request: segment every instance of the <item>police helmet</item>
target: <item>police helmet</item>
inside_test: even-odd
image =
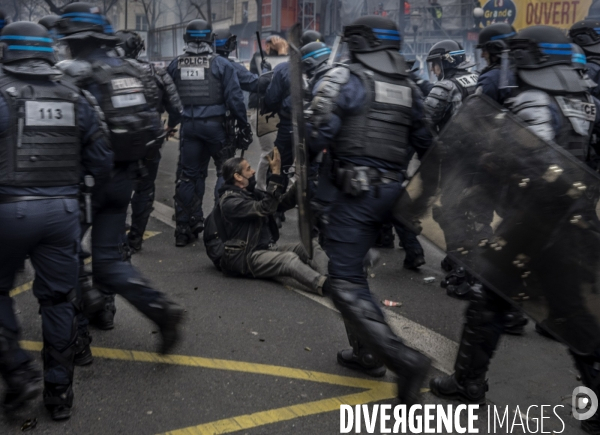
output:
[[[444,71],[449,71],[454,70],[465,64],[466,60],[466,54],[461,44],[453,40],[443,40],[433,45],[429,52],[426,60],[429,62],[439,62],[443,68]]]
[[[571,42],[561,30],[553,27],[540,25],[526,28],[518,32],[516,36],[509,41],[509,45],[513,62],[517,70],[518,77],[527,84],[535,88],[551,91],[563,92],[585,92],[585,84],[576,70],[572,67],[573,55]]]
[[[586,56],[582,48],[575,44],[571,44],[572,50],[572,65],[574,69],[582,71],[587,71],[587,66]]]
[[[235,50],[237,45],[237,36],[232,34],[228,29],[221,30],[215,31],[215,47],[217,52],[221,54],[227,55],[231,52]]]
[[[401,48],[401,35],[395,22],[387,18],[379,16],[365,16],[357,19],[352,24],[345,27],[343,37],[350,51],[356,53],[367,53],[384,50],[390,50],[399,51]]]
[[[207,21],[199,19],[191,21],[187,26],[183,38],[186,43],[195,42],[205,42],[212,43],[213,37],[212,27]]]
[[[492,55],[499,55],[508,48],[507,41],[516,35],[515,29],[509,23],[495,23],[483,28],[479,34],[478,43],[476,47],[486,51]]]
[[[90,32],[105,33],[107,22],[106,18],[101,14],[99,8],[89,3],[78,2],[67,5],[63,10],[63,13],[60,18],[56,23],[56,30],[61,35],[71,35],[83,32]]]
[[[304,31],[301,37],[301,46],[305,47],[304,46],[312,42],[322,42],[323,40],[321,33],[317,31],[313,30],[307,30],[305,31]]]
[[[53,65],[56,61],[53,45],[53,40],[50,36],[46,28],[41,25],[31,22],[22,21],[6,25],[0,34],[0,46],[2,50],[2,63],[7,64],[16,61],[27,59],[37,59],[46,61]]]
[[[331,49],[321,42],[312,42],[305,45],[301,48],[301,59],[304,72],[311,77],[315,70],[329,59],[331,51]]]
[[[594,55],[600,54],[600,20],[590,19],[586,19],[576,23],[569,29],[569,36],[572,42],[580,46],[587,54]]]
[[[0,9],[0,32],[4,27],[5,25],[9,24],[10,21],[7,15],[4,10]]]
[[[60,16],[56,15],[49,15],[42,17],[37,23],[45,27],[48,31],[52,31],[55,27],[57,22],[60,18]]]
[[[115,35],[121,42],[117,45],[121,47],[125,54],[125,57],[135,59],[139,56],[140,52],[145,49],[145,44],[143,39],[137,32],[129,30],[118,30]]]

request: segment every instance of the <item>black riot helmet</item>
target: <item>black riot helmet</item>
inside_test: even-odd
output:
[[[428,54],[427,59],[429,70],[434,75],[437,80],[441,80],[445,77],[451,77],[459,69],[463,69],[468,67],[466,64],[466,54],[461,44],[453,40],[443,40],[433,45]]]
[[[115,35],[121,41],[118,45],[124,51],[125,57],[135,59],[139,56],[140,52],[145,49],[145,44],[143,39],[137,32],[129,30],[118,30]]]
[[[228,29],[221,30],[215,31],[215,46],[217,53],[221,54],[227,57],[229,53],[235,50],[237,46],[237,36],[232,34]]]
[[[574,69],[581,71],[587,71],[587,63],[586,56],[582,48],[576,44],[572,44],[572,65]]]
[[[305,45],[301,48],[301,58],[303,69],[307,76],[312,77],[315,71],[329,59],[331,53],[331,49],[321,42],[312,42]]]
[[[569,36],[572,42],[580,46],[586,54],[594,56],[595,55],[600,55],[600,20],[592,19],[585,19],[587,20],[580,21],[574,24],[569,31]]]
[[[399,51],[401,48],[401,36],[396,24],[392,20],[379,16],[365,16],[357,19],[350,25],[344,27],[343,37],[350,51],[356,53],[366,53],[384,50],[392,50]]]
[[[571,42],[561,30],[553,27],[540,25],[526,28],[518,32],[516,36],[509,41],[511,56],[519,78],[528,85],[532,87],[549,91],[585,92],[584,84],[578,72],[572,68],[572,49]]]
[[[99,8],[89,3],[78,2],[67,5],[63,10],[63,13],[56,24],[56,30],[61,35],[70,35],[85,32],[91,32],[104,33],[107,22],[105,18],[100,12]]]
[[[0,31],[8,24],[9,24],[10,21],[7,15],[4,10],[0,9]]]
[[[213,38],[212,27],[207,21],[199,19],[191,21],[187,26],[183,38],[186,43],[195,42],[206,42],[212,44]]]
[[[2,63],[9,64],[16,61],[28,59],[36,59],[46,61],[52,65],[54,65],[56,61],[53,45],[53,40],[50,36],[46,28],[41,25],[31,22],[21,21],[6,25],[0,34],[0,45],[2,53]]]
[[[477,48],[487,51],[491,55],[499,55],[508,48],[508,40],[516,35],[515,29],[509,23],[495,23],[483,28],[479,34]]]
[[[42,17],[37,23],[45,27],[48,31],[52,31],[55,27],[57,22],[60,18],[60,16],[56,15],[49,15]]]
[[[301,37],[301,46],[303,47],[312,42],[322,42],[323,40],[321,33],[317,31],[313,30],[307,30],[305,31],[304,31]]]

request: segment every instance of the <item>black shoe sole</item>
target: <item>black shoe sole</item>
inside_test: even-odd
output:
[[[71,409],[72,408],[64,406],[66,407],[62,407],[58,410],[54,410],[50,411],[51,417],[54,421],[61,421],[69,419],[71,416]]]
[[[85,366],[89,365],[93,363],[93,356],[90,352],[90,354],[79,357],[75,356],[74,361],[74,365],[77,366]]]
[[[485,396],[479,400],[472,400],[467,398],[463,395],[459,393],[449,394],[445,394],[439,391],[433,382],[435,378],[431,380],[429,385],[431,393],[438,397],[443,399],[456,401],[467,404],[473,404],[484,405],[486,402]]]
[[[172,324],[170,328],[172,331],[172,337],[167,340],[164,339],[164,335],[162,335],[162,342],[159,348],[159,354],[164,355],[168,354],[177,344],[180,340],[180,335],[178,329],[178,327],[182,322],[185,316],[183,310],[175,319]]]
[[[358,363],[348,362],[338,355],[337,358],[338,363],[344,367],[357,371],[367,374],[369,376],[379,378],[385,375],[387,370],[385,366],[380,367],[372,369],[366,369]]]
[[[418,367],[411,371],[413,373],[406,373],[405,367],[396,372],[398,389],[398,398],[401,403],[411,406],[419,402],[418,398],[419,398],[421,388],[423,385],[431,366],[431,360],[421,354],[421,361]]]

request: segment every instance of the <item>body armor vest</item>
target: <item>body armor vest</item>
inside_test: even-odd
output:
[[[77,119],[80,94],[77,88],[68,84],[49,81],[38,85],[25,82],[13,75],[0,75],[0,92],[6,101],[10,110],[9,127],[0,137],[0,185],[7,186],[38,187],[68,186],[77,185],[80,181],[80,160],[81,148],[80,133]]]
[[[410,152],[409,136],[412,123],[412,89],[408,79],[391,78],[379,73],[367,70],[361,64],[349,64],[348,69],[361,79],[366,92],[365,103],[361,112],[344,118],[342,127],[332,150],[335,158],[354,157],[369,157],[404,166],[408,165]]]
[[[559,108],[559,114],[561,117],[561,129],[556,133],[555,142],[581,161],[586,161],[588,154],[591,135],[596,116],[596,107],[592,99],[588,95],[582,94],[569,94],[560,96],[556,95],[552,96]]]
[[[175,74],[174,81],[183,106],[203,106],[220,105],[225,104],[223,89],[221,82],[213,73],[211,67],[217,56],[211,55],[198,56],[184,55],[178,58],[177,72]]]
[[[101,62],[93,62],[92,67],[91,80],[99,86],[102,96],[98,102],[104,114],[106,122],[111,134],[111,142],[116,162],[127,162],[135,161],[145,158],[148,150],[147,145],[155,140],[158,115],[153,109],[152,105],[157,97],[153,90],[157,87],[152,79],[137,67],[127,62],[120,66],[109,66]]]

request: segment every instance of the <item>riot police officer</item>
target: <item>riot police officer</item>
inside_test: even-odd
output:
[[[176,86],[184,107],[182,116],[170,116],[168,125],[171,129],[181,122],[181,150],[180,161],[182,168],[181,178],[177,182],[175,198],[177,224],[175,233],[176,246],[184,247],[204,229],[202,205],[209,162],[212,156],[217,166],[217,174],[222,183],[219,170],[222,163],[222,151],[226,141],[224,126],[225,116],[228,109],[237,121],[244,136],[251,138],[252,133],[247,120],[242,92],[236,71],[231,62],[213,53],[213,33],[211,25],[203,20],[193,20],[187,25],[184,40],[187,44],[185,54],[174,59],[167,69]]]
[[[586,83],[572,67],[572,51],[568,38],[558,29],[546,26],[534,26],[520,31],[509,43],[512,57],[515,62],[518,87],[511,98],[505,101],[506,107],[526,124],[528,129],[546,141],[552,141],[583,162],[586,156],[591,133],[600,127],[599,109],[600,103],[586,92]],[[493,353],[497,347],[503,328],[502,320],[510,305],[502,298],[487,290],[474,289],[467,313],[453,375],[433,378],[430,385],[433,393],[441,397],[482,404],[488,389],[486,375]],[[548,291],[548,295],[560,293],[576,296],[579,291],[573,288],[586,279],[586,264],[597,264],[597,253],[576,253],[582,258],[576,258],[564,253],[571,237],[579,238],[577,225],[570,225],[565,228],[568,234],[548,242],[543,251],[544,260],[538,259],[535,269],[544,271],[536,275],[540,281],[540,286]],[[581,374],[584,385],[599,393],[600,328],[596,322],[589,319],[579,322],[577,318],[584,315],[582,311],[574,315],[555,320],[549,319],[541,323],[543,327],[551,331],[559,324],[567,326],[571,335],[579,337],[587,350],[585,354],[572,352],[577,367]],[[596,416],[582,423],[583,429],[590,433],[597,434],[600,427],[600,418]],[[552,260],[565,263],[563,267],[552,266]]]
[[[10,23],[9,17],[3,9],[0,9],[0,31],[8,24]]]
[[[162,340],[159,350],[163,353],[169,352],[178,340],[178,326],[183,316],[183,309],[160,292],[150,287],[140,273],[128,262],[129,252],[125,231],[127,208],[133,192],[133,181],[139,174],[140,162],[144,160],[149,148],[161,146],[157,139],[165,135],[154,102],[155,94],[150,91],[156,85],[148,82],[146,74],[128,62],[112,55],[119,39],[114,36],[105,34],[106,19],[96,12],[99,8],[86,3],[74,3],[65,7],[57,26],[59,34],[65,35],[60,39],[68,44],[74,60],[61,62],[59,65],[65,74],[96,98],[103,113],[110,132],[111,145],[115,155],[114,167],[110,181],[95,193],[93,199],[92,264],[94,281],[107,297],[106,309],[100,312],[95,320],[102,329],[112,329],[115,311],[113,294],[120,294],[159,327]],[[89,353],[89,347],[81,350],[82,354]]]
[[[450,118],[459,108],[463,99],[475,92],[477,81],[477,75],[468,71],[472,64],[467,63],[464,49],[458,42],[451,40],[443,40],[433,45],[427,57],[428,66],[433,79],[432,81],[437,80],[425,100],[425,114],[433,129],[439,132]]]
[[[510,24],[504,23],[494,23],[485,28],[480,32],[478,40],[477,48],[481,49],[482,57],[486,60],[487,64],[479,76],[477,82],[477,89],[487,96],[501,104],[510,96],[510,89],[507,87],[501,90],[501,64],[503,52],[508,52],[508,40],[517,34],[514,29]],[[508,83],[509,77],[504,78]],[[508,70],[504,73],[508,74]]]
[[[0,175],[0,298],[0,371],[8,386],[4,400],[5,409],[11,410],[39,394],[41,376],[33,366],[32,358],[18,346],[19,328],[9,294],[14,282],[17,268],[29,254],[36,275],[32,289],[40,305],[44,343],[42,355],[44,364],[44,402],[54,420],[69,419],[73,400],[73,378],[76,335],[74,306],[79,264],[77,248],[80,232],[78,194],[80,181],[84,174],[92,175],[100,186],[109,178],[113,157],[107,135],[96,112],[82,92],[72,84],[58,79],[62,73],[56,68],[53,41],[43,26],[28,22],[18,22],[5,26],[0,37],[3,56],[0,84],[0,165],[4,168]]]
[[[334,302],[344,319],[352,349],[340,351],[337,357],[341,365],[375,376],[384,376],[386,366],[398,375],[398,394],[401,401],[410,404],[417,400],[419,389],[430,364],[429,359],[405,345],[389,328],[380,309],[373,299],[363,269],[363,259],[373,244],[382,223],[391,219],[391,208],[402,192],[403,171],[408,164],[406,157],[413,147],[422,156],[431,143],[431,137],[423,121],[423,101],[419,90],[408,77],[406,64],[399,52],[401,37],[395,22],[380,16],[365,16],[344,28],[344,37],[351,54],[351,63],[331,69],[316,86],[309,129],[311,133],[310,149],[315,155],[327,147],[332,159],[332,170],[327,184],[319,182],[319,189],[333,185],[334,195],[331,207],[336,213],[331,213],[325,231],[325,248],[330,259],[328,287]]]
[[[586,19],[576,23],[569,29],[569,36],[574,44],[577,44],[585,53],[587,60],[588,77],[597,84],[600,84],[600,35],[596,29],[600,28],[600,21],[596,19]],[[600,99],[600,89],[597,85],[590,93],[595,97]]]
[[[303,45],[301,49],[303,71],[306,75],[309,81],[309,92],[312,97],[312,89],[316,83],[329,68],[327,62],[329,59],[331,53],[331,49],[325,44],[321,42],[315,41]],[[308,32],[315,32],[313,31],[308,31],[303,34],[303,41]]]
[[[144,41],[137,32],[126,30],[115,32],[120,41],[119,47],[123,50],[124,58],[136,65],[146,72],[156,84],[157,98],[156,110],[160,113],[166,111],[176,117],[183,109],[177,90],[171,78],[164,69],[139,59],[139,53],[145,49]],[[136,184],[131,202],[132,211],[131,226],[128,235],[128,244],[134,252],[142,249],[143,237],[150,215],[153,210],[153,205],[155,194],[155,183],[161,158],[161,151],[157,149],[154,155],[147,155],[144,164],[148,174],[139,179]]]
[[[234,59],[229,58],[231,52],[235,51],[237,46],[237,37],[227,30],[222,30],[216,33],[215,48],[217,54],[229,60],[236,71],[240,86],[243,91],[250,92],[257,92],[257,87],[259,76],[250,72],[242,63],[238,62]]]
[[[321,33],[315,30],[307,30],[302,33],[301,39],[301,43],[302,47],[314,42],[324,42],[323,38]]]

